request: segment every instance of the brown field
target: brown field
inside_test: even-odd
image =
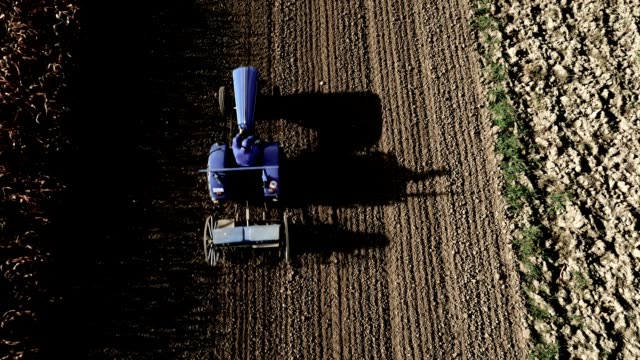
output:
[[[280,86],[284,118],[271,125],[273,137],[282,141],[288,158],[302,161],[290,170],[295,173],[296,207],[294,211],[293,262],[292,267],[275,267],[260,256],[231,261],[215,272],[210,296],[213,340],[211,350],[218,357],[311,358],[440,358],[462,357],[519,358],[524,351],[518,288],[513,277],[511,256],[504,233],[495,170],[478,110],[481,102],[476,55],[467,19],[470,10],[465,3],[448,5],[392,2],[345,5],[277,2],[226,9],[241,20],[231,23],[232,30],[242,35],[237,49],[230,45],[229,64],[251,63],[260,68],[268,84]],[[321,184],[314,177],[328,178],[339,189],[318,195],[304,185]],[[308,95],[308,104],[299,105],[297,94]],[[351,102],[356,110],[343,108]],[[200,48],[204,57],[210,49]]]
[[[55,276],[64,289],[59,302],[42,320],[46,346],[40,353],[66,357],[224,359],[237,358],[440,359],[523,359],[527,351],[526,319],[500,191],[500,175],[489,124],[481,109],[485,101],[476,43],[471,27],[472,5],[464,1],[304,1],[273,0],[237,3],[230,1],[161,1],[115,13],[106,5],[86,5],[83,15],[88,36],[79,57],[76,109],[70,132],[82,154],[68,160],[70,195],[54,233],[58,240]],[[286,204],[292,214],[292,262],[282,265],[273,252],[226,252],[220,267],[210,268],[204,264],[200,238],[205,216],[215,211],[197,169],[205,166],[208,147],[215,141],[229,141],[228,125],[218,114],[214,95],[219,85],[229,84],[232,68],[248,64],[258,67],[262,78],[257,117],[264,137],[281,141],[287,158],[289,199]],[[87,164],[84,151],[94,158]]]
[[[64,2],[15,0],[0,6],[0,186],[2,190],[0,213],[0,358],[336,359],[525,359],[530,353],[541,358],[640,359],[640,237],[640,81],[640,1],[449,1],[340,1],[314,0],[220,1]],[[206,214],[222,214],[209,200],[200,174],[211,143],[231,140],[227,121],[218,115],[215,94],[219,85],[230,85],[231,69],[241,65],[256,65],[261,75],[257,119],[263,138],[282,142],[286,157],[286,207],[291,214],[292,262],[283,265],[275,252],[227,251],[215,269],[204,264],[200,238]],[[530,172],[517,179],[536,196],[508,221],[501,193],[505,186],[494,147],[502,134],[491,124],[491,68],[482,64],[499,64],[507,68],[506,91],[524,129],[512,128],[518,139]],[[540,248],[518,264],[511,243],[521,255],[524,229],[541,229]],[[499,25],[474,35],[474,11],[484,6]]]
[[[498,186],[498,174],[488,127],[480,112],[483,100],[475,42],[470,29],[470,5],[465,2],[355,2],[351,3],[274,1],[245,3],[203,1],[192,4],[162,3],[142,11],[151,20],[143,26],[146,59],[135,64],[130,72],[151,95],[131,114],[125,116],[140,125],[141,137],[133,141],[133,184],[127,184],[130,204],[129,227],[115,234],[89,274],[95,283],[77,293],[77,305],[99,311],[84,310],[87,316],[76,320],[92,357],[139,358],[170,354],[175,358],[480,358],[522,358],[526,352],[523,309]],[[258,252],[226,253],[221,267],[213,269],[203,264],[200,239],[204,216],[214,211],[197,170],[205,165],[208,147],[214,140],[228,140],[227,124],[218,115],[214,95],[219,85],[229,83],[231,69],[246,63],[259,67],[263,84],[257,111],[266,118],[261,126],[264,136],[282,141],[288,161],[293,260],[288,267],[278,263],[275,254]],[[272,87],[279,87],[280,97],[272,97]],[[124,94],[133,97],[138,88]]]

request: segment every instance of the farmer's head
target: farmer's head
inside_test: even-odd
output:
[[[241,143],[241,147],[246,150],[250,149],[252,145],[253,145],[255,141],[253,136],[249,136],[244,139],[243,139]]]

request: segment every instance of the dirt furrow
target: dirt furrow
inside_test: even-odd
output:
[[[380,8],[371,2],[365,2],[366,11],[368,22],[367,33],[370,52],[378,56],[371,56],[371,90],[377,93],[383,93],[383,90],[391,88],[390,84],[392,80],[391,76],[394,72],[389,70],[391,58],[388,48],[388,42],[377,33],[388,34],[392,33],[388,19],[387,3],[382,3]],[[403,331],[404,321],[398,316],[402,310],[398,308],[399,304],[398,299],[403,299],[402,289],[398,287],[396,278],[390,274],[405,274],[398,270],[399,265],[395,258],[399,256],[390,249],[386,251],[385,262],[386,271],[385,275],[388,279],[388,301],[388,312],[389,322],[390,344],[387,345],[392,354],[400,354],[405,345],[405,332]],[[382,113],[381,113],[383,125],[391,120],[392,109],[390,102],[390,96],[381,96]],[[385,210],[382,219],[387,232],[400,217]],[[397,247],[397,242],[405,239],[392,238],[390,247]],[[385,150],[384,146],[377,145],[380,149]]]
[[[352,295],[349,286],[349,278],[351,275],[347,269],[343,267],[340,271],[339,281],[341,316],[341,333],[340,335],[342,340],[341,357],[344,358],[349,358],[353,356],[354,338],[354,332],[353,323],[356,319],[355,314],[352,313],[352,306],[351,302],[358,299],[351,299]]]
[[[416,340],[419,346],[415,349],[418,358],[425,352],[419,345],[428,341],[433,343],[434,353],[441,351],[440,346],[450,342],[442,340],[450,338],[443,328],[429,326],[427,322],[436,320],[440,311],[437,299],[448,296],[439,286],[431,287],[432,291],[427,290],[427,274],[438,277],[442,276],[440,253],[434,249],[430,249],[428,245],[434,240],[425,223],[428,205],[431,201],[430,195],[424,195],[413,198],[408,198],[409,216],[413,221],[411,238],[419,240],[411,246],[415,254],[411,264],[416,274],[413,291],[417,293],[418,299],[414,306],[418,314],[419,321],[416,327],[416,331],[421,337]],[[429,160],[429,139],[424,138],[424,123],[430,121],[425,115],[423,103],[427,96],[421,91],[424,86],[423,72],[418,57],[421,51],[419,47],[423,35],[418,32],[414,22],[410,21],[405,24],[402,39],[406,39],[401,46],[405,49],[407,81],[406,86],[410,96],[405,106],[409,108],[409,118],[404,121],[407,134],[399,137],[406,139],[404,143],[408,145],[404,153],[411,153],[415,155],[406,158],[404,165],[415,172],[428,170],[431,164],[425,160]],[[398,8],[401,18],[415,18],[415,5],[410,1]],[[433,313],[428,317],[423,309],[427,309],[431,304]],[[407,183],[407,192],[411,192],[411,188],[413,184]],[[431,250],[431,256],[427,256],[429,250]],[[429,328],[433,329],[429,335]]]
[[[338,300],[338,294],[332,286],[333,280],[336,276],[336,267],[330,266],[326,266],[321,276],[320,289],[326,294],[319,299],[321,314],[319,321],[321,322],[319,334],[321,340],[322,356],[325,358],[333,358],[337,347],[334,342],[332,330],[335,325],[334,322],[338,317],[336,310],[335,304]]]
[[[435,75],[431,57],[426,56],[424,39],[430,37],[430,31],[424,31],[425,19],[435,18],[436,14],[424,15],[417,10],[418,4],[412,4],[413,12],[418,14],[410,25],[408,36],[417,40],[411,44],[411,61],[412,65],[410,86],[416,94],[413,99],[413,121],[416,128],[414,132],[420,155],[412,165],[413,169],[434,173],[434,177],[418,184],[416,193],[430,194],[431,198],[415,204],[413,216],[423,216],[428,223],[424,232],[420,235],[426,252],[425,261],[430,267],[424,270],[428,275],[427,289],[433,289],[428,300],[432,319],[445,318],[452,319],[443,314],[443,304],[460,302],[457,293],[443,287],[447,276],[456,276],[456,273],[446,269],[448,252],[442,248],[447,244],[444,240],[451,236],[447,217],[442,217],[443,207],[434,205],[443,203],[450,195],[449,181],[446,177],[449,170],[441,154],[442,149],[438,140],[442,135],[440,131],[442,125],[439,119],[445,119],[449,115],[436,113],[439,101],[433,83],[438,81],[441,75]],[[447,329],[439,325],[431,326],[429,337],[438,351],[442,344],[455,344],[459,342],[460,337],[451,337]],[[462,339],[467,335],[461,334]]]
[[[466,349],[464,344],[474,343],[473,332],[468,330],[464,314],[460,314],[460,309],[469,309],[465,306],[458,306],[469,300],[469,295],[464,293],[467,279],[474,276],[474,272],[462,272],[455,266],[459,262],[473,262],[476,250],[482,247],[482,244],[470,243],[467,237],[467,231],[458,231],[469,226],[468,222],[461,224],[457,223],[457,218],[460,211],[466,212],[467,207],[462,202],[465,192],[458,186],[460,179],[466,175],[475,180],[475,174],[468,174],[465,169],[460,169],[459,166],[465,166],[466,159],[462,159],[464,148],[459,137],[466,134],[456,134],[453,128],[461,121],[466,120],[458,116],[458,106],[452,106],[452,87],[464,86],[463,79],[456,79],[456,74],[464,69],[457,67],[449,57],[455,55],[453,51],[444,53],[444,49],[456,49],[455,44],[449,43],[449,34],[445,29],[451,26],[451,16],[445,4],[440,4],[432,9],[434,18],[449,20],[445,22],[437,21],[429,31],[434,33],[436,41],[434,45],[437,51],[429,52],[437,76],[435,80],[435,96],[441,96],[443,101],[434,102],[433,109],[436,118],[446,119],[445,122],[429,122],[438,127],[435,131],[437,138],[435,144],[439,162],[447,164],[447,168],[450,172],[450,177],[444,186],[451,195],[438,199],[438,207],[442,210],[438,219],[445,227],[446,237],[458,239],[455,243],[443,242],[438,250],[442,257],[444,269],[448,275],[443,280],[449,290],[448,295],[453,301],[444,305],[451,322],[451,330],[454,337],[462,340],[454,345],[461,346],[453,351],[462,353],[463,357],[468,355],[470,349]],[[478,294],[471,294],[471,298],[476,298]],[[464,91],[465,96],[473,95]],[[456,253],[462,253],[460,257],[456,257]]]
[[[392,115],[395,122],[387,133],[393,146],[390,150],[403,155],[399,159],[401,165],[413,167],[414,158],[408,155],[417,150],[416,137],[416,126],[419,118],[412,107],[415,94],[411,84],[411,76],[406,76],[411,72],[412,62],[412,54],[409,50],[411,44],[407,41],[409,29],[406,22],[402,21],[403,16],[400,12],[406,7],[401,4],[392,3],[389,8],[390,22],[393,26],[389,33],[393,35],[389,42],[392,46],[389,53],[395,55],[393,63],[394,68],[390,68],[386,71],[396,74],[397,85],[391,88],[389,93],[398,95],[390,98],[398,103],[390,105],[392,109],[399,109]],[[411,210],[415,202],[416,198],[407,198],[407,204],[400,204],[396,210],[400,219],[407,219],[411,221],[402,223],[392,232],[400,234],[405,233],[405,236],[392,236],[399,239],[402,254],[396,259],[402,266],[399,270],[401,274],[407,274],[407,279],[398,283],[403,286],[401,298],[405,306],[403,311],[408,317],[399,321],[408,327],[402,332],[408,335],[403,346],[404,351],[411,349],[406,355],[415,358],[420,357],[425,348],[437,348],[437,343],[423,345],[419,339],[421,329],[428,328],[420,323],[421,319],[434,322],[438,315],[426,319],[417,309],[426,308],[425,304],[419,304],[415,286],[421,287],[422,283],[417,283],[415,266],[419,266],[418,275],[423,271],[436,274],[440,273],[433,268],[433,264],[440,264],[437,260],[432,263],[415,263],[412,254],[417,253],[419,258],[423,258],[420,243],[419,229],[413,224],[414,218],[424,216]],[[383,130],[382,142],[384,145],[386,137]],[[436,288],[432,290],[437,294],[441,289]]]
[[[395,356],[402,356],[404,349],[411,349],[411,330],[409,326],[413,320],[406,303],[409,297],[404,285],[410,283],[407,272],[403,265],[408,258],[407,249],[409,237],[392,236],[390,246],[388,259],[390,268],[389,274],[390,288],[390,306],[392,326],[392,332],[399,336],[391,338],[397,340],[393,348]],[[377,28],[369,35],[379,39],[380,49],[376,52],[385,59],[384,67],[380,69],[381,73],[388,76],[383,77],[381,87],[373,90],[382,92],[384,88],[389,89],[388,95],[382,97],[383,106],[389,113],[383,113],[383,118],[394,122],[389,125],[399,131],[395,122],[398,117],[407,118],[403,108],[398,108],[394,102],[394,96],[401,96],[407,93],[403,91],[396,93],[393,89],[403,89],[396,67],[398,63],[394,57],[394,53],[398,46],[393,47],[393,43],[398,34],[397,23],[400,19],[393,19],[394,14],[390,3],[385,2],[381,9],[374,8],[374,12],[378,12],[380,19],[377,23],[387,25],[380,32]],[[405,219],[400,213],[386,210],[384,221],[387,227],[386,232],[392,234],[402,233],[400,219]],[[380,144],[381,150],[386,151],[395,150],[395,145],[391,145],[383,140]],[[391,143],[395,142],[401,136],[391,136]],[[388,34],[391,38],[387,39],[377,34]],[[386,48],[391,45],[391,49]]]
[[[377,316],[376,309],[382,306],[377,300],[375,294],[384,292],[378,277],[372,279],[370,269],[376,268],[378,264],[376,255],[380,252],[372,252],[371,249],[363,249],[358,252],[356,249],[356,255],[364,259],[361,261],[360,272],[361,278],[359,291],[363,294],[364,298],[363,320],[364,334],[366,341],[362,342],[364,357],[371,359],[377,359],[384,354],[379,345],[384,339],[384,332],[380,331],[381,325],[383,325],[382,318]],[[373,218],[375,218],[375,210],[367,207],[365,212],[360,214],[358,221],[358,229],[365,230],[368,228],[375,228],[375,223]],[[373,346],[369,347],[365,344],[376,344],[379,346]]]
[[[496,202],[486,190],[475,194],[474,190],[491,188],[489,184],[479,187],[475,184],[470,183],[465,186],[465,193],[472,193],[473,202],[468,202],[468,207],[471,211],[469,219],[475,219],[476,229],[472,234],[479,234],[478,238],[470,240],[475,243],[483,240],[484,246],[477,247],[481,255],[476,258],[485,260],[477,263],[479,288],[481,295],[478,305],[490,303],[494,306],[482,306],[485,331],[480,332],[487,338],[492,338],[497,330],[496,325],[505,325],[518,324],[502,314],[508,310],[501,305],[500,298],[506,298],[512,301],[511,305],[519,303],[512,297],[502,295],[493,289],[500,289],[500,279],[505,277],[498,259],[502,257],[499,251],[504,251],[505,245],[499,245],[499,237],[494,235],[496,229],[500,228],[500,223],[486,215]],[[479,179],[491,179],[489,170],[490,164],[482,157],[473,157],[478,150],[468,147],[465,163],[472,165],[470,169],[475,170]],[[476,67],[476,71],[466,71],[457,81],[473,78],[477,81],[477,75],[479,71],[477,67],[478,62],[474,55],[470,57],[459,57],[458,62],[463,69],[472,69]],[[478,107],[477,97],[458,97],[458,107],[461,113],[472,114]],[[472,129],[460,129],[460,134],[464,133],[468,135],[466,144],[477,143],[482,134],[478,125],[479,117],[474,117],[475,122]],[[474,46],[472,41],[467,34],[456,32],[456,43],[463,47]],[[496,349],[495,355],[499,354],[500,348],[494,343],[489,343],[494,345]],[[523,346],[515,342],[514,346]],[[512,266],[510,274],[514,274]],[[474,85],[478,88],[478,81]],[[509,250],[507,244],[505,249]]]

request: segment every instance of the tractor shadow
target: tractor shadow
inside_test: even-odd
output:
[[[379,141],[382,131],[382,110],[379,96],[371,92],[346,92],[342,93],[304,93],[281,96],[273,95],[259,95],[256,100],[256,119],[283,119],[315,130],[318,137],[318,146],[321,151],[342,152],[349,152],[373,146]]]
[[[337,154],[333,152],[316,151],[304,153],[297,157],[290,159],[284,164],[282,177],[286,183],[283,199],[289,207],[295,208],[313,205],[325,205],[344,208],[366,205],[386,205],[405,200],[410,197],[436,196],[441,194],[431,191],[424,191],[408,192],[407,187],[414,183],[416,188],[421,188],[420,184],[436,177],[450,176],[451,172],[447,169],[434,169],[418,172],[405,168],[399,164],[395,155],[388,153],[378,152]]]
[[[256,119],[283,119],[314,130],[318,136],[314,148],[282,161],[283,199],[289,207],[297,208],[312,205],[326,205],[340,207],[352,207],[364,205],[385,205],[404,200],[409,197],[439,195],[434,192],[407,193],[408,184],[424,182],[432,178],[451,175],[449,169],[428,169],[424,171],[414,171],[401,166],[395,154],[369,150],[379,142],[382,132],[382,108],[380,96],[372,92],[304,93],[280,96],[276,87],[273,95],[258,95],[256,102]]]

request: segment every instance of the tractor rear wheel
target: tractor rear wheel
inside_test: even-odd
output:
[[[222,117],[226,117],[228,113],[229,96],[228,95],[225,86],[221,86],[218,91],[218,100],[220,113]]]
[[[283,216],[284,228],[284,241],[282,245],[283,247],[283,257],[286,265],[287,263],[288,265],[290,255],[289,254],[290,250],[289,249],[289,234],[288,219],[288,215],[286,211],[285,212]]]

